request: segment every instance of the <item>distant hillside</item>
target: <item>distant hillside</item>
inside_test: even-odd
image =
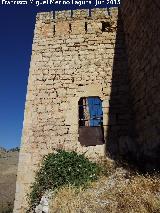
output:
[[[12,212],[14,199],[16,183],[16,178],[18,161],[19,149],[17,148],[12,149],[7,151],[7,150],[2,147],[0,147],[0,213],[10,213]]]

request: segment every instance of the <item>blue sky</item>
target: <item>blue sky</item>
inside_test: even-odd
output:
[[[39,11],[47,11],[52,10],[52,7],[45,8],[26,6],[21,7],[17,6],[5,6],[0,3],[0,146],[7,148],[7,149],[18,146],[20,145],[22,129],[23,122],[24,108],[26,95],[27,83],[28,78],[32,44],[36,13]]]
[[[22,128],[24,108],[25,98],[26,94],[27,82],[29,67],[31,53],[31,49],[33,36],[34,23],[35,19],[35,13],[28,9],[5,7],[0,6],[0,146],[7,148],[11,148],[17,146],[19,146],[20,142]]]

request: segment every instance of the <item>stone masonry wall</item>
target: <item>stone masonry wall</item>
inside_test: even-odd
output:
[[[144,168],[144,161],[147,162],[148,166],[155,168],[155,164],[160,165],[160,156],[159,158],[160,150],[160,62],[159,64],[160,58],[160,5],[159,0],[135,0],[137,1],[129,0],[123,0],[121,7],[122,18],[124,23],[124,29],[126,40],[126,45],[128,54],[129,78],[133,107],[135,122],[136,140],[138,147],[138,159]]]
[[[41,13],[37,15],[32,52],[25,109],[22,140],[20,155],[19,160],[14,213],[24,213],[27,205],[26,196],[30,185],[34,180],[34,173],[40,165],[42,157],[57,148],[62,148],[68,150],[75,150],[80,153],[86,152],[86,156],[94,160],[105,155],[105,145],[101,145],[86,147],[82,147],[78,140],[78,102],[81,97],[94,96],[99,96],[103,102],[103,120],[105,141],[107,138],[107,132],[108,128],[117,129],[118,125],[122,129],[127,127],[128,123],[126,120],[120,120],[113,111],[109,124],[109,114],[110,98],[112,87],[112,74],[114,65],[118,10],[113,8],[111,11],[111,16],[109,16],[106,9],[93,9],[91,18],[88,15],[88,10],[75,10],[72,15],[70,11],[55,12],[55,20],[53,12]],[[118,70],[117,77],[117,81],[123,82],[123,86],[119,84],[112,89],[119,95],[119,99],[123,99],[124,93],[127,94],[126,80],[124,80],[126,75],[127,69],[124,44],[123,40],[124,36],[120,31],[119,48],[119,54],[115,56],[119,62],[116,68]],[[102,22],[108,23],[105,32],[102,31]],[[122,77],[119,72],[123,72]]]

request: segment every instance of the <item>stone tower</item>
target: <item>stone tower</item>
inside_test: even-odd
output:
[[[115,142],[110,139],[108,131],[113,138],[127,136],[128,132],[128,81],[126,76],[127,66],[124,43],[124,36],[121,28],[117,28],[118,10],[114,8],[108,13],[107,9],[92,9],[90,12],[87,10],[63,11],[59,12],[46,12],[37,14],[32,51],[25,108],[22,139],[19,161],[15,200],[14,213],[24,213],[27,205],[26,196],[30,185],[34,180],[34,173],[40,165],[42,157],[57,148],[62,148],[68,150],[74,150],[80,153],[86,152],[86,156],[95,160],[101,156],[105,155],[107,144],[111,149],[116,150],[118,146]],[[79,102],[81,98],[86,98],[89,97],[98,97],[102,104],[102,111],[101,126],[98,127],[103,129],[101,136],[105,140],[101,143],[85,144],[82,145],[79,140],[79,133],[84,134],[90,131],[86,126],[85,131],[79,131],[80,127]],[[112,78],[116,76],[116,80],[112,82]],[[90,115],[86,112],[88,119],[90,119]],[[95,132],[92,128],[90,135]],[[117,39],[117,30],[120,32]]]

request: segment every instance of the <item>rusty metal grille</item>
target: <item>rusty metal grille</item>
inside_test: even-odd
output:
[[[99,97],[84,97],[79,100],[79,126],[87,126],[94,127],[103,126],[103,117],[102,106],[102,102]]]

